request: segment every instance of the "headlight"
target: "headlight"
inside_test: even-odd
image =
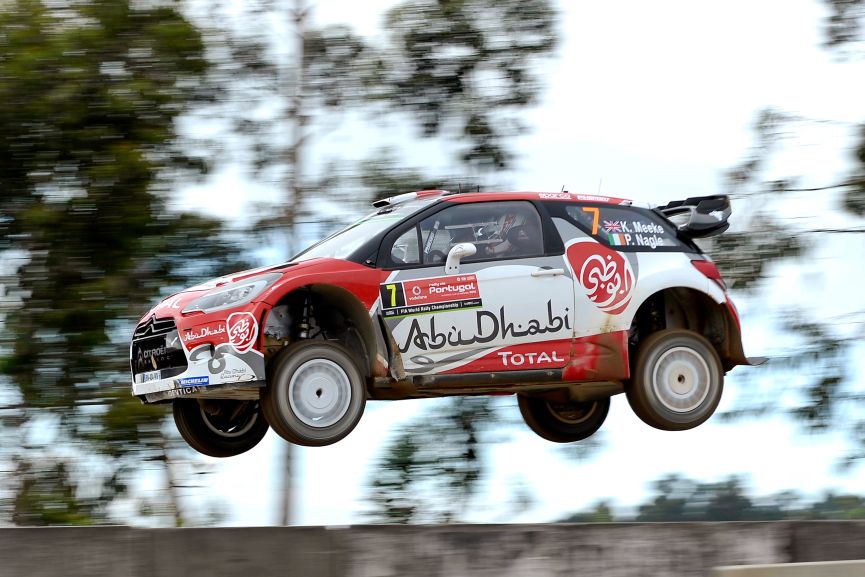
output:
[[[182,311],[184,314],[199,311],[207,313],[215,311],[247,304],[283,275],[280,274],[268,274],[224,285],[210,291],[201,297],[193,301]]]

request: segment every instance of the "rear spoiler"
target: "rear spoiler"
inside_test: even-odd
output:
[[[729,228],[728,218],[732,214],[728,195],[714,195],[712,196],[693,197],[682,200],[672,201],[665,205],[656,207],[654,209],[676,224],[679,231],[693,238],[701,238],[719,235]]]

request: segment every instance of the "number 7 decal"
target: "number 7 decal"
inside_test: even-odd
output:
[[[599,222],[599,208],[595,207],[581,207],[584,212],[592,213],[593,217],[592,231],[591,233],[593,236],[598,234]]]

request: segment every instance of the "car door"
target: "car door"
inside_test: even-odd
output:
[[[575,329],[577,336],[629,330],[631,317],[624,312],[635,300],[646,276],[658,270],[660,274],[672,274],[661,264],[670,260],[662,254],[680,251],[674,231],[649,210],[608,204],[567,203],[560,206],[557,214],[577,227],[571,226],[575,233],[569,235],[554,215],[553,219],[565,240],[567,265],[572,269],[575,280],[577,319]]]
[[[562,255],[550,254],[541,215],[530,201],[504,200],[488,202],[446,202],[443,209],[394,234],[395,240],[384,239],[383,251],[390,260],[391,271],[381,286],[381,314],[401,356],[407,374],[466,373],[561,368],[568,362],[574,323],[574,295],[572,278],[562,263]],[[446,273],[445,264],[449,251],[459,243],[470,243],[477,252],[461,260],[458,272]]]
[[[663,263],[670,262],[662,253],[681,251],[676,242],[676,233],[649,210],[605,202],[548,201],[544,206],[565,245],[564,265],[573,275],[575,288],[573,362],[563,378],[570,381],[619,380],[627,378],[630,370],[628,342],[634,310],[652,292],[651,285],[646,286],[646,278],[677,274]]]

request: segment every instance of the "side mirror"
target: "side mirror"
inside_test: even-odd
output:
[[[455,274],[459,273],[460,259],[474,255],[478,251],[473,243],[460,243],[453,246],[450,250],[447,256],[445,270],[445,274]]]

